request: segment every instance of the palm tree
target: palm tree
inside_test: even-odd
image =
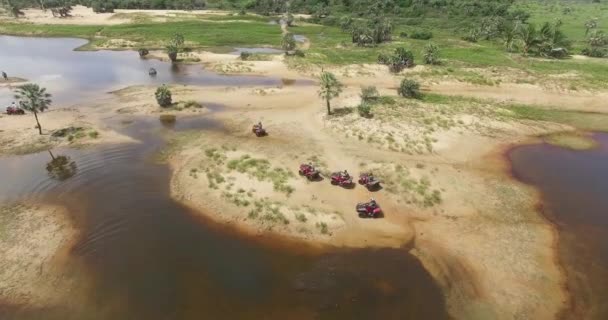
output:
[[[343,86],[332,73],[323,71],[320,76],[320,84],[321,86],[319,92],[319,96],[327,101],[326,102],[328,116],[331,113],[330,99],[337,97],[342,91]]]
[[[516,46],[516,38],[517,34],[520,29],[520,24],[521,23],[517,22],[514,24],[510,24],[506,26],[504,31],[503,34],[503,43],[505,47],[505,48],[508,52],[512,52],[515,50]]]
[[[538,32],[534,24],[528,24],[521,27],[518,32],[519,37],[522,43],[523,54],[528,56],[529,51],[540,43],[539,37],[538,36]]]
[[[44,111],[49,108],[49,107],[52,102],[51,98],[51,94],[46,92],[46,88],[42,88],[35,84],[25,84],[17,88],[15,97],[19,102],[19,106],[23,109],[31,112],[34,114],[39,132],[40,135],[42,135],[42,129],[38,117],[38,113]]]

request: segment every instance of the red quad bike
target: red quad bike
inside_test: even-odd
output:
[[[368,202],[369,203],[358,203],[356,206],[356,211],[357,211],[360,218],[378,218],[382,216],[382,211],[379,205]]]
[[[257,137],[261,137],[267,135],[266,131],[264,128],[257,124],[256,124],[252,126],[252,131]]]
[[[301,176],[305,176],[308,180],[313,180],[317,179],[321,176],[320,175],[319,171],[314,168],[314,167],[308,164],[301,164],[299,169],[299,173]]]
[[[342,172],[335,172],[331,174],[331,183],[334,185],[339,185],[343,187],[350,187],[354,186],[354,184],[352,180],[352,177],[348,176],[344,176]]]
[[[24,110],[20,109],[21,108],[12,107],[8,107],[6,113],[9,115],[23,115],[25,114]]]
[[[380,189],[380,180],[379,180],[370,173],[362,173],[359,178],[358,183],[365,186],[367,189],[371,191]]]

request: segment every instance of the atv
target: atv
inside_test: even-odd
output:
[[[334,185],[338,185],[344,187],[353,187],[354,185],[352,178],[350,175],[346,175],[345,176],[343,172],[335,172],[331,174],[331,183]]]
[[[256,124],[252,126],[252,131],[257,137],[261,137],[267,135],[267,134],[266,130],[260,125]]]
[[[299,169],[299,173],[301,176],[305,176],[308,180],[315,180],[321,177],[319,171],[314,168],[314,166],[307,164],[301,164]]]
[[[367,202],[369,203],[358,203],[356,206],[356,211],[357,211],[360,218],[378,218],[382,216],[382,211],[380,207],[380,206],[375,203]]]
[[[6,113],[9,115],[24,115],[25,113],[26,112],[22,109],[14,107],[8,107]]]
[[[370,173],[362,173],[359,178],[358,183],[365,186],[369,191],[377,190],[380,189],[380,180],[379,180]]]

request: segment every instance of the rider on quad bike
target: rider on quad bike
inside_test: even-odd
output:
[[[372,191],[380,189],[380,180],[379,180],[373,175],[374,174],[370,172],[368,173],[362,173],[359,178],[358,183],[359,181],[359,184],[363,185],[370,191]]]
[[[261,121],[257,123],[259,124],[254,124],[252,130],[252,132],[258,136],[258,137],[266,135],[266,132],[262,125]]]
[[[377,218],[381,216],[382,215],[382,211],[378,204],[376,203],[375,199],[371,198],[369,203],[361,203],[357,204],[356,209],[356,210],[361,218]]]
[[[341,171],[332,173],[331,178],[331,183],[335,185],[339,185],[343,187],[352,187],[353,185],[352,179],[346,170],[343,171]]]
[[[312,162],[307,163],[309,164],[302,164],[300,165],[299,174],[305,176],[310,180],[314,179],[319,178],[319,171],[317,170],[316,169],[312,163]]]

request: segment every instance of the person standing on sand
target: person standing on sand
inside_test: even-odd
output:
[[[8,81],[8,77],[6,73],[7,72],[2,71],[2,76],[5,81]]]

